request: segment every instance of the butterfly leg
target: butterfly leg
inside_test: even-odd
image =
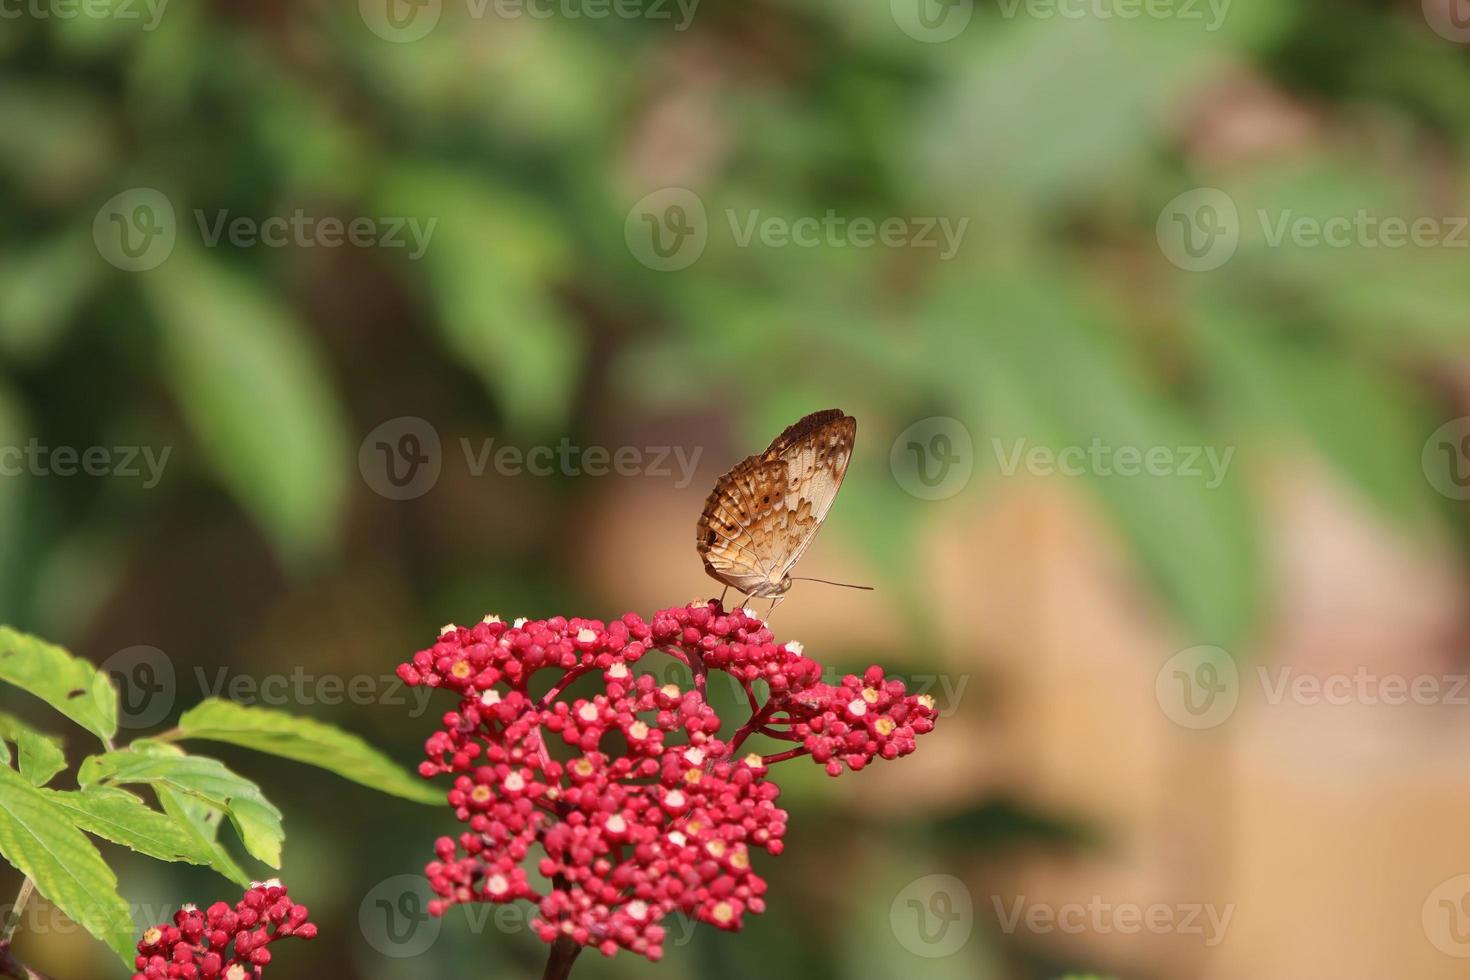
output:
[[[722,591],[720,599],[720,605],[722,609],[726,609],[725,600],[729,590],[729,586],[727,584]]]
[[[784,600],[785,595],[773,597],[771,606],[768,611],[766,619],[769,621],[770,617],[774,612],[778,605]]]

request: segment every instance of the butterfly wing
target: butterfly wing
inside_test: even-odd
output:
[[[787,465],[783,460],[751,455],[719,479],[710,495],[697,525],[697,549],[704,561],[706,570],[712,577],[747,594],[764,594],[781,576],[771,577],[778,565],[778,515],[785,511]]]
[[[837,409],[809,415],[783,431],[761,455],[746,458],[716,483],[697,526],[697,546],[709,575],[747,594],[775,595],[779,585],[813,540],[832,505],[846,471],[855,438],[855,420]]]
[[[806,417],[779,436],[767,453],[777,450],[787,466],[785,511],[782,529],[784,540],[782,559],[775,572],[775,582],[783,579],[802,557],[828,514],[843,481],[855,442],[856,420],[837,409]]]

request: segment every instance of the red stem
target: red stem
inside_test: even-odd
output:
[[[567,936],[559,936],[552,944],[543,978],[543,980],[566,980],[570,975],[571,969],[583,946]]]
[[[0,943],[0,977],[11,978],[15,980],[50,980],[45,975],[33,970],[22,963],[11,954],[9,942]]]

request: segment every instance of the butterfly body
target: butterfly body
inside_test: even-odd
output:
[[[747,457],[718,480],[697,523],[697,549],[710,576],[746,595],[774,599],[785,594],[793,585],[790,572],[810,544],[825,519],[843,480],[855,440],[856,419],[835,409],[810,414],[783,431],[762,454]]]

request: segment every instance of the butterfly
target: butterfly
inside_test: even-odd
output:
[[[697,523],[697,549],[710,576],[746,595],[772,599],[772,611],[792,586],[791,570],[807,550],[826,517],[841,486],[853,449],[857,421],[836,408],[809,414],[784,430],[763,453],[745,458],[718,480]]]

